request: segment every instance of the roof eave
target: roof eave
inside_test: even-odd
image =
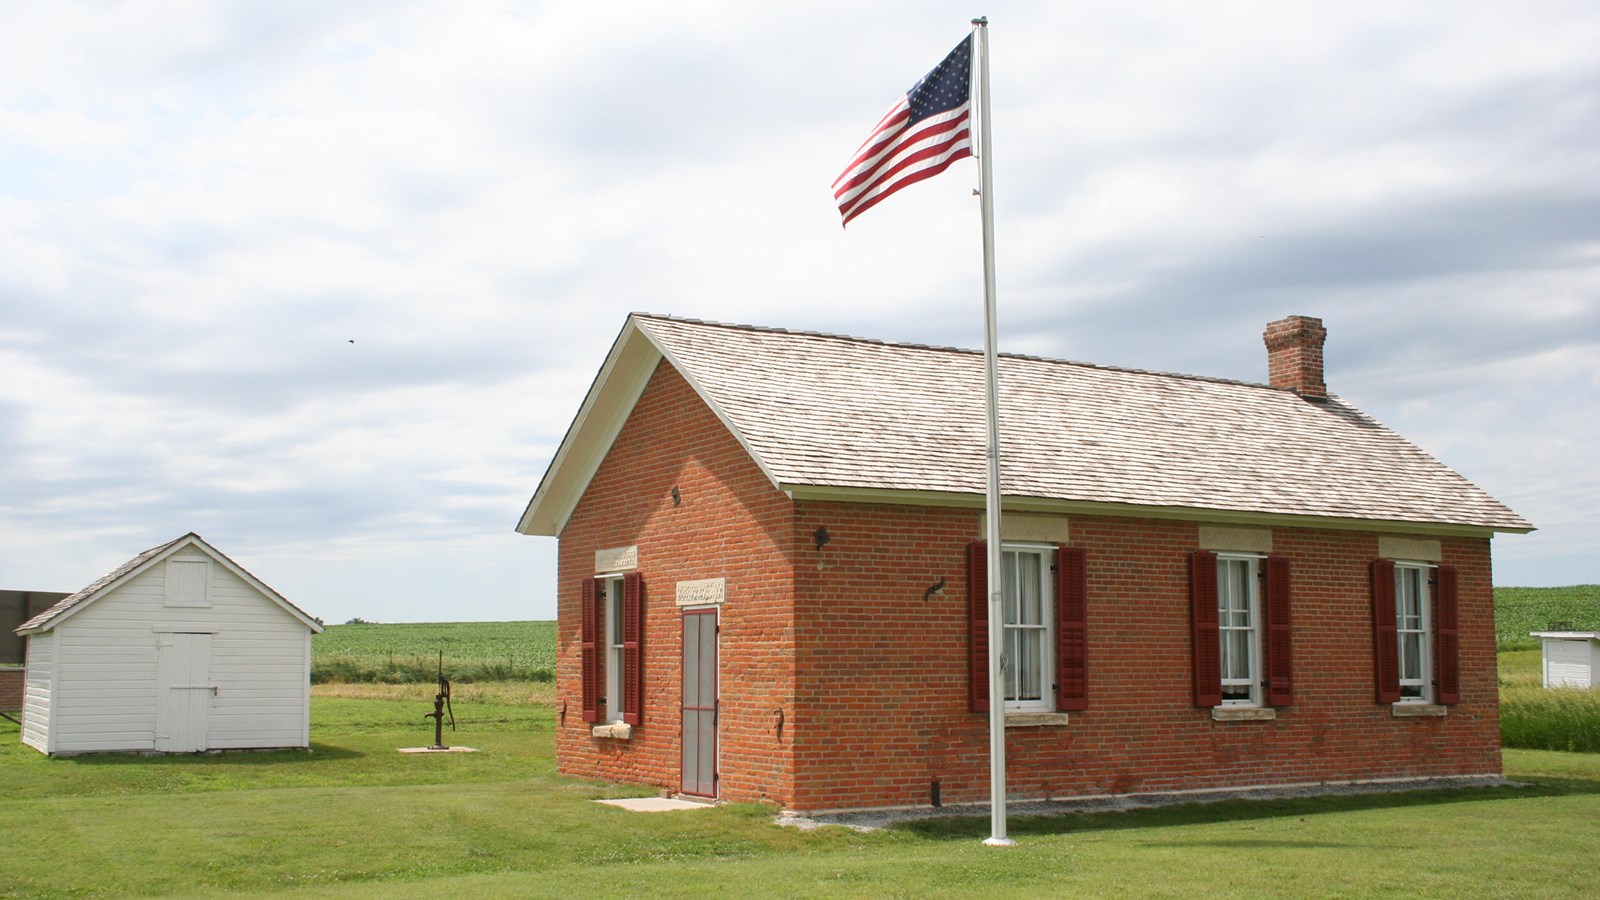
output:
[[[1164,506],[1017,496],[1004,496],[1002,511],[1111,516],[1211,522],[1226,524],[1295,527],[1370,532],[1400,532],[1441,536],[1490,537],[1498,533],[1522,534],[1536,530],[1533,526],[1486,525],[1243,511],[1177,506]],[[779,488],[796,501],[810,501],[956,507],[983,510],[985,503],[984,495],[973,493],[854,487],[807,484],[781,484]]]

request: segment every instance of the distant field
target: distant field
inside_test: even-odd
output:
[[[1502,649],[1536,646],[1536,642],[1528,636],[1531,631],[1545,630],[1551,622],[1570,622],[1576,630],[1600,630],[1600,585],[1580,585],[1576,586],[1541,588],[1503,587],[1494,589],[1497,642]]]
[[[555,623],[550,621],[496,622],[376,624],[331,625],[313,639],[312,682],[348,682],[416,683],[434,681],[442,650],[445,673],[452,681],[550,681],[555,665]]]
[[[313,681],[319,683],[339,682],[432,683],[442,649],[448,675],[455,681],[549,681],[555,667],[555,623],[551,621],[329,625],[313,642]],[[1495,592],[1497,642],[1502,650],[1536,647],[1528,632],[1544,629],[1551,622],[1568,621],[1581,630],[1600,630],[1600,584],[1548,588],[1496,587]]]

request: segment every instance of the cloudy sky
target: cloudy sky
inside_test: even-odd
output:
[[[1600,54],[1600,10],[1592,2],[1092,3],[803,2],[290,2],[0,3],[0,437],[0,588],[74,591],[136,553],[193,529],[315,616],[403,621],[553,618],[554,543],[512,529],[628,311],[977,348],[984,330],[975,162],[901,193],[841,230],[829,185],[883,110],[964,36],[975,13],[991,19],[1001,349],[1116,365],[1265,381],[1264,324],[1289,313],[1325,319],[1329,388],[1413,440],[1540,527],[1494,540],[1498,585],[1600,583]]]

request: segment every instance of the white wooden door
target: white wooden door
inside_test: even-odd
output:
[[[163,633],[158,636],[158,672],[155,750],[170,752],[193,752],[207,749],[209,713],[216,687],[210,683],[209,668],[212,635],[200,633]]]

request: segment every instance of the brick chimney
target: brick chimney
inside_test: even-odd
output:
[[[1325,399],[1327,395],[1324,373],[1323,348],[1327,331],[1320,319],[1306,316],[1291,316],[1268,324],[1263,337],[1268,351],[1269,384],[1274,387],[1292,389],[1304,398]]]

